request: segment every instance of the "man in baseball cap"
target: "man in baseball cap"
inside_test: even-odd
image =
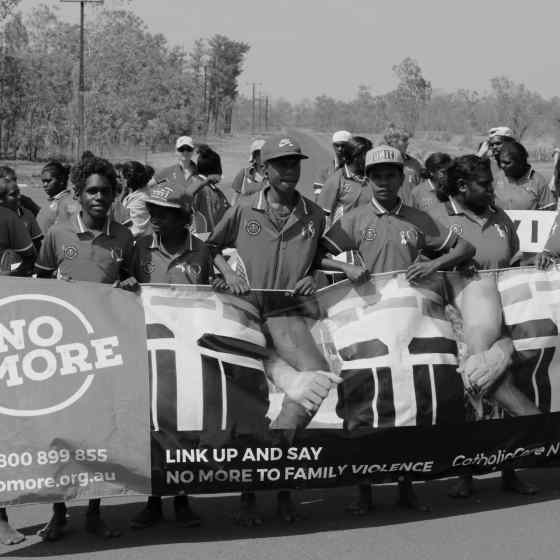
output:
[[[266,140],[261,150],[261,159],[263,163],[273,160],[283,158],[292,158],[296,160],[308,159],[308,156],[302,153],[300,145],[293,139],[287,136],[275,135]]]
[[[156,184],[169,181],[186,187],[193,176],[196,176],[198,173],[196,165],[192,162],[192,158],[195,147],[193,139],[189,136],[180,136],[176,141],[175,146],[178,162],[175,164],[157,171],[150,183],[152,186]]]

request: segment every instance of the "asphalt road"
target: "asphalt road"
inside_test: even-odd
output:
[[[376,510],[366,517],[354,518],[344,511],[344,506],[352,500],[354,492],[351,488],[303,491],[294,494],[300,511],[309,518],[292,525],[284,525],[275,516],[275,502],[273,493],[264,492],[259,495],[259,504],[265,518],[264,526],[248,529],[238,527],[231,521],[239,500],[237,496],[196,496],[192,504],[203,518],[203,527],[196,529],[180,529],[170,519],[149,530],[137,531],[127,529],[129,520],[142,504],[142,497],[103,499],[105,518],[110,524],[126,530],[119,540],[101,541],[82,532],[84,503],[70,507],[70,521],[66,538],[58,543],[43,543],[34,534],[50,516],[48,505],[8,508],[13,524],[29,537],[16,547],[0,547],[0,556],[19,558],[73,558],[150,560],[154,559],[313,560],[347,560],[360,559],[383,560],[503,560],[545,560],[558,558],[560,539],[560,474],[557,469],[526,471],[523,476],[540,487],[539,495],[528,497],[502,493],[496,476],[489,476],[477,482],[478,491],[472,499],[456,501],[446,497],[452,480],[416,484],[420,499],[433,507],[430,513],[403,511],[395,506],[396,488],[392,485],[377,486],[375,493]],[[301,142],[303,150],[311,158],[303,164],[300,188],[309,197],[317,171],[328,163],[329,153],[318,141],[301,131],[289,131]],[[171,503],[166,500],[165,511],[171,518]]]

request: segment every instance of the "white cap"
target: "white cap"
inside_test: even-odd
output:
[[[352,134],[348,131],[344,130],[340,130],[340,131],[335,132],[332,137],[332,143],[342,143],[349,142],[352,138]]]
[[[177,139],[176,144],[176,150],[179,150],[182,146],[187,146],[194,150],[194,143],[192,138],[188,136],[182,136]]]
[[[388,145],[380,145],[368,151],[365,157],[365,166],[366,170],[372,166],[380,164],[393,164],[403,167],[403,159],[400,151]]]
[[[495,127],[490,129],[488,133],[488,138],[493,138],[491,137],[498,136],[509,137],[515,139],[515,136],[511,128],[503,126],[499,126],[501,127]]]
[[[253,153],[256,151],[260,151],[265,143],[265,139],[257,139],[252,142],[252,143],[250,147],[249,154],[249,161],[252,161]]]

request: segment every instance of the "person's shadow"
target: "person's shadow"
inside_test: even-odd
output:
[[[354,517],[344,509],[355,497],[356,491],[350,487],[293,491],[293,497],[304,519],[292,524],[285,524],[276,517],[275,493],[269,490],[257,493],[257,502],[264,519],[263,526],[249,528],[237,526],[232,519],[239,505],[239,497],[235,495],[218,496],[208,495],[191,498],[192,507],[202,517],[202,526],[197,528],[182,528],[174,523],[171,499],[164,500],[165,520],[150,529],[136,530],[128,528],[130,520],[143,506],[143,500],[111,506],[103,501],[102,510],[105,519],[111,527],[123,529],[124,533],[120,538],[108,540],[100,539],[86,533],[83,529],[85,506],[76,506],[69,509],[70,517],[65,536],[62,540],[52,543],[44,543],[34,534],[43,525],[30,525],[18,528],[27,536],[27,540],[14,547],[0,546],[0,556],[15,557],[50,557],[177,543],[198,543],[284,536],[356,529],[430,520],[560,499],[557,469],[536,469],[521,472],[520,477],[539,486],[540,492],[532,497],[502,492],[500,478],[486,477],[475,481],[476,493],[468,499],[451,499],[447,495],[455,480],[451,479],[416,483],[415,487],[422,502],[432,507],[430,512],[403,510],[396,505],[397,489],[395,484],[374,486],[375,510],[363,517]]]

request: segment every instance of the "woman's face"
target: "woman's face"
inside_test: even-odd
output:
[[[527,164],[524,160],[520,158],[508,153],[504,150],[502,150],[499,155],[499,160],[498,160],[500,168],[503,170],[506,176],[516,179],[521,178],[525,172]]]
[[[60,192],[65,189],[65,185],[60,180],[52,171],[46,170],[41,173],[41,180],[45,191],[48,197],[51,198],[55,196]]]
[[[468,207],[474,210],[486,210],[494,201],[495,196],[494,193],[492,173],[488,170],[479,170],[470,182],[463,182],[459,189],[464,199],[464,204]]]

